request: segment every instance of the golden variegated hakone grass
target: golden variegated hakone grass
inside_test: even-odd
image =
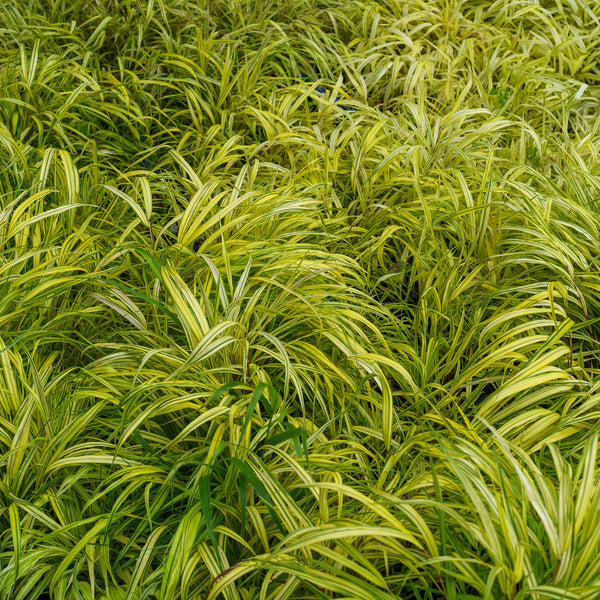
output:
[[[593,0],[364,0],[3,0],[0,8],[0,600],[600,600],[600,215],[600,115],[600,4]]]

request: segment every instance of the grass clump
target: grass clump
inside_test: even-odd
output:
[[[4,1],[0,11],[0,599],[324,599],[600,599],[598,414],[599,258],[598,6],[588,2],[348,2],[305,0],[278,2],[156,0]]]

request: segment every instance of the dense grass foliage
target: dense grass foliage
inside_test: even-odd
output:
[[[425,0],[3,0],[0,11],[0,600],[193,600],[440,599],[589,600],[600,597],[600,466],[597,443],[600,412],[600,162],[600,5],[594,0]]]

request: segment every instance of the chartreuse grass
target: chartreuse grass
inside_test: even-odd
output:
[[[600,240],[599,193],[600,5],[592,1],[373,1],[5,0],[0,12],[0,600],[212,600],[423,599],[592,600],[600,597],[600,503],[598,439],[600,408]]]

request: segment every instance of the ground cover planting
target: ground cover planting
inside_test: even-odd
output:
[[[0,10],[0,600],[316,600],[473,599],[590,600],[600,597],[600,500],[598,442],[600,407],[600,159],[600,4],[592,0],[401,0],[4,0]]]

